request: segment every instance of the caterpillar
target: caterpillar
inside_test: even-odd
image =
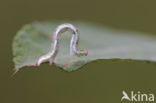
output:
[[[87,48],[86,50],[85,48],[82,50],[78,50],[79,34],[78,29],[71,24],[67,23],[63,24],[62,24],[57,27],[55,33],[54,31],[53,39],[53,43],[52,41],[50,52],[45,55],[41,56],[38,60],[36,65],[38,66],[42,63],[47,61],[51,64],[49,65],[53,64],[53,63],[55,59],[57,54],[58,54],[59,48],[60,34],[64,33],[65,31],[69,31],[72,35],[70,43],[70,53],[71,57],[73,55],[79,56],[77,57],[82,56],[87,56],[88,54]]]

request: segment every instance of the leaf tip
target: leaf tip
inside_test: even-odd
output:
[[[12,77],[20,70],[16,68],[13,69],[13,74],[10,76]]]

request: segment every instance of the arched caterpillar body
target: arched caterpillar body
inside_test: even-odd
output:
[[[71,33],[72,35],[70,43],[70,55],[83,56],[87,56],[88,53],[86,49],[80,50],[78,50],[79,34],[77,29],[71,24],[67,23],[65,24],[60,25],[56,28],[56,32],[55,30],[53,37],[53,41],[50,52],[49,53],[45,55],[40,57],[38,60],[36,65],[38,66],[42,63],[48,61],[50,62],[48,63],[52,64],[54,61],[57,54],[59,50],[59,44],[60,34],[66,31],[72,32]]]

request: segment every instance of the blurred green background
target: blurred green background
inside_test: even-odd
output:
[[[106,0],[63,0],[0,0],[0,44],[0,59],[1,63],[0,68],[0,103],[120,103],[122,95],[122,90],[129,92],[132,90],[138,92],[136,91],[141,91],[141,93],[156,93],[156,85],[155,81],[156,75],[156,64],[147,62],[131,61],[121,61],[117,60],[112,62],[111,60],[99,61],[93,62],[86,65],[82,68],[74,72],[69,73],[62,70],[54,66],[50,66],[46,63],[38,68],[30,68],[26,67],[19,72],[13,77],[11,77],[14,65],[12,61],[12,44],[13,38],[18,30],[25,24],[31,23],[33,21],[62,20],[71,20],[88,21],[110,27],[129,30],[149,33],[150,34],[156,35],[156,5],[156,0]],[[128,103],[125,100],[124,103]]]

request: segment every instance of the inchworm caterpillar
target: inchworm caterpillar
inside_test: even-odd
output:
[[[86,49],[80,50],[78,50],[78,49],[77,45],[78,47],[79,35],[78,30],[71,24],[66,23],[66,24],[59,25],[56,29],[56,31],[54,33],[53,41],[50,52],[45,55],[40,57],[38,60],[36,65],[38,66],[42,63],[48,61],[49,61],[50,65],[51,64],[53,63],[56,56],[59,50],[59,46],[60,34],[66,31],[72,32],[71,33],[72,35],[70,43],[70,55],[83,56],[87,56],[88,53]]]

